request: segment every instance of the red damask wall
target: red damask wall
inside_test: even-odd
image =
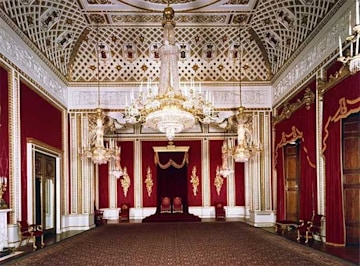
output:
[[[118,142],[118,145],[121,146],[121,165],[124,170],[126,166],[126,168],[131,181],[131,183],[126,196],[124,194],[123,189],[121,185],[121,177],[117,182],[117,206],[120,207],[122,203],[126,203],[130,204],[130,207],[134,207],[134,159],[135,161],[134,152],[134,142],[132,141],[126,141],[122,142]]]
[[[23,195],[22,196],[22,206],[27,206],[27,179],[26,166],[27,164],[26,143],[27,138],[31,138],[35,139],[60,150],[62,150],[63,141],[62,134],[62,112],[38,94],[22,81],[20,87],[20,115],[21,119],[20,123],[21,133],[21,186]],[[22,218],[23,220],[27,219],[27,207],[22,207]]]
[[[1,142],[0,147],[0,176],[3,176],[9,178],[9,125],[8,127],[9,121],[9,106],[8,101],[9,97],[8,90],[8,71],[5,69],[0,67],[0,138]],[[5,202],[9,203],[9,192],[8,188],[3,196]]]
[[[216,170],[218,166],[221,167],[222,162],[221,153],[221,149],[223,142],[223,140],[210,140],[209,144],[210,150],[210,175],[211,205],[214,206],[216,202],[221,202],[225,205],[227,205],[227,179],[222,177],[223,183],[219,194],[217,193],[217,189],[215,185],[214,184],[216,176]]]

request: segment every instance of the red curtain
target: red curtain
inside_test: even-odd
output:
[[[328,243],[339,245],[345,244],[345,238],[343,201],[341,147],[341,125],[342,119],[352,114],[360,111],[360,99],[359,95],[360,87],[360,73],[349,77],[339,83],[325,93],[323,100],[324,104],[323,121],[323,143],[322,150],[325,161],[326,203],[326,208],[325,212],[326,218],[326,238]]]
[[[0,175],[8,178],[7,182],[9,183],[9,125],[9,109],[8,78],[8,71],[5,69],[0,67],[0,138],[1,142],[0,149]],[[8,205],[10,205],[9,198],[9,189],[7,188],[3,196],[3,198]]]
[[[301,141],[300,161],[301,173],[299,183],[299,218],[308,220],[311,219],[313,212],[317,212],[316,207],[317,207],[316,202],[317,197],[316,192],[316,138],[315,134],[316,122],[315,104],[312,104],[307,108],[303,106],[297,110],[287,119],[282,121],[275,125],[275,149],[274,153],[275,159],[275,173],[277,180],[277,220],[282,220],[286,218],[285,182],[283,147],[292,141],[299,140]],[[314,93],[316,85],[315,81],[312,81],[304,87],[304,89],[289,102],[295,102],[299,99],[302,99],[306,88],[309,88]]]
[[[187,190],[187,160],[188,154],[183,152],[158,152],[157,156],[159,160],[157,167],[157,196],[158,200],[157,204],[158,208],[158,212],[160,212],[159,206],[160,206],[162,197],[170,197],[171,200],[175,197],[181,197],[182,199],[183,209],[184,213],[188,213]]]
[[[27,206],[27,172],[26,163],[27,165],[26,142],[26,138],[33,138],[46,144],[56,148],[62,150],[63,137],[62,136],[62,127],[63,123],[62,116],[62,112],[44,98],[38,94],[22,81],[20,84],[20,115],[21,119],[20,123],[21,133],[21,186],[23,194],[21,201],[22,206]],[[22,208],[22,219],[27,220],[27,208]]]

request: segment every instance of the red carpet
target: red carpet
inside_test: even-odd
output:
[[[156,213],[152,215],[147,217],[142,220],[143,223],[160,222],[201,222],[201,218],[195,215],[187,213]]]
[[[6,265],[72,265],[106,265],[151,266],[174,265],[178,266],[187,265],[213,266],[224,265],[265,265],[293,265],[355,265],[319,251],[314,250],[306,246],[269,232],[259,228],[255,228],[240,222],[192,222],[180,223],[145,223],[107,224],[66,239],[60,242],[45,247],[20,258],[12,260]]]

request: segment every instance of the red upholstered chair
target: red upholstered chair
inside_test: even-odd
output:
[[[322,218],[323,216],[318,214],[314,214],[311,220],[311,221],[300,220],[300,224],[298,227],[297,232],[298,236],[297,239],[299,242],[302,237],[305,237],[305,243],[308,243],[309,239],[314,237],[314,235],[318,235],[321,241],[321,224]]]
[[[19,231],[19,243],[18,247],[20,247],[23,241],[26,240],[28,245],[30,239],[31,240],[34,251],[37,248],[36,243],[36,237],[40,237],[41,239],[41,246],[45,246],[43,239],[43,233],[42,226],[40,225],[33,224],[29,224],[25,221],[18,221]]]
[[[171,205],[170,198],[168,197],[163,197],[161,202],[160,209],[160,213],[171,213]]]
[[[173,202],[173,213],[183,213],[183,209],[182,198],[180,197],[174,197]]]
[[[103,211],[101,210],[95,210],[94,216],[95,218],[95,225],[98,226],[99,226],[106,223],[106,221],[103,217]]]
[[[215,203],[215,219],[218,220],[225,220],[226,216],[225,208],[224,207],[223,203]]]
[[[120,216],[120,221],[129,221],[129,216],[130,204],[126,203],[123,203],[121,206],[120,214],[119,218]]]

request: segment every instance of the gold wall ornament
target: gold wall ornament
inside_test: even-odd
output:
[[[199,177],[197,175],[197,167],[195,166],[193,166],[192,171],[191,180],[190,178],[190,183],[191,183],[193,188],[193,192],[194,196],[197,196],[198,189],[199,183]]]
[[[153,184],[152,173],[151,169],[148,165],[146,176],[146,178],[144,182],[145,182],[147,191],[148,197],[151,197]]]
[[[221,190],[224,180],[221,176],[220,172],[220,168],[221,167],[217,166],[216,171],[216,176],[214,180],[214,185],[216,188],[217,194],[220,195]]]
[[[123,174],[122,178],[120,182],[121,182],[121,185],[123,189],[124,196],[127,197],[128,190],[131,184],[131,181],[127,171],[127,167],[124,167]]]
[[[309,88],[306,88],[302,99],[299,98],[293,103],[286,102],[283,106],[281,113],[278,115],[273,117],[273,121],[275,125],[276,124],[282,121],[282,120],[289,119],[295,111],[302,107],[304,104],[307,111],[308,110],[310,109],[310,105],[315,102],[315,95],[313,91]]]
[[[1,176],[0,179],[0,209],[7,209],[8,207],[8,205],[3,198],[3,194],[5,193],[7,186],[7,182],[8,178],[3,176]]]

